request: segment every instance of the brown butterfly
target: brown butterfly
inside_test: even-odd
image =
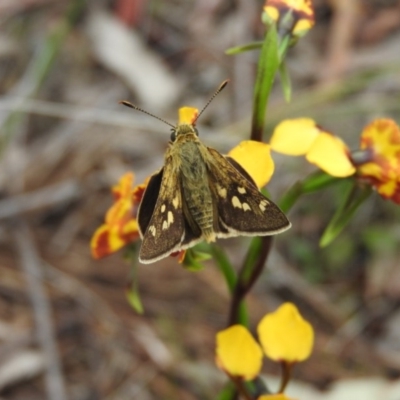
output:
[[[150,178],[138,210],[139,231],[143,240],[138,259],[143,263],[153,263],[175,252],[189,248],[203,240],[211,242],[219,238],[226,238],[236,236],[261,236],[278,234],[288,229],[291,225],[281,210],[261,193],[248,173],[234,159],[222,155],[214,149],[205,146],[199,139],[195,124],[198,118],[213,99],[226,85],[228,81],[224,81],[200,113],[194,109],[186,107],[180,110],[182,115],[186,115],[181,122],[174,126],[163,120],[161,120],[172,127],[171,140],[165,155],[164,167]],[[161,119],[123,100],[124,105],[146,113],[156,118]]]

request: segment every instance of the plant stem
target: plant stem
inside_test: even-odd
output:
[[[265,264],[272,246],[273,238],[272,236],[264,236],[263,238],[254,238],[238,276],[237,282],[234,288],[231,306],[228,321],[228,326],[230,326],[241,322],[239,317],[240,315],[240,308],[244,298],[251,289],[263,270]]]
[[[293,364],[292,363],[288,363],[284,361],[281,362],[282,375],[280,387],[278,393],[283,393],[291,377],[291,373]]]

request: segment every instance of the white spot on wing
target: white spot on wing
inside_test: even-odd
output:
[[[164,213],[166,209],[166,207],[164,203],[161,207],[161,213]]]
[[[237,196],[233,196],[232,199],[232,203],[233,207],[238,208],[242,208],[242,204],[240,202],[239,198]]]
[[[259,207],[262,212],[264,212],[265,211],[268,204],[269,204],[267,200],[263,200],[259,203]]]
[[[167,215],[167,219],[163,221],[162,228],[162,230],[165,230],[169,228],[170,226],[174,221],[174,217],[172,212],[170,211],[168,211]]]
[[[243,187],[238,187],[238,192],[241,194],[245,194],[246,193],[246,189]]]
[[[242,203],[242,206],[244,211],[251,210],[251,207],[246,203]]]
[[[149,226],[148,231],[151,233],[154,238],[156,234],[156,229],[154,225],[150,225],[152,226]]]
[[[169,210],[167,215],[168,217],[168,226],[174,222],[174,217],[172,212],[170,211]]]
[[[227,195],[227,191],[226,188],[224,188],[218,185],[217,188],[217,189],[219,196],[220,196],[224,199],[225,199]]]
[[[173,199],[172,203],[175,209],[177,209],[178,208],[180,203],[179,200],[178,196],[177,196]]]

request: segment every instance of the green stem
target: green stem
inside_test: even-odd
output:
[[[234,294],[236,290],[237,286],[237,279],[235,271],[232,266],[225,252],[220,247],[215,245],[211,245],[210,250],[213,257],[226,282],[229,291],[233,296],[232,302],[234,302],[235,295]],[[249,319],[247,310],[245,304],[241,303],[234,306],[237,313],[237,322],[247,327]],[[233,307],[231,303],[231,309]]]
[[[245,260],[238,276],[237,282],[234,289],[228,321],[228,327],[237,323],[241,323],[240,316],[240,307],[242,306],[244,298],[251,289],[262,272],[272,246],[273,238],[272,236],[265,236],[261,238],[258,237],[254,238],[247,253]]]
[[[232,293],[234,289],[237,279],[236,274],[224,250],[220,247],[213,244],[210,246],[210,250],[213,257],[227,284],[229,292]]]
[[[288,212],[302,195],[305,194],[311,193],[342,181],[342,178],[333,177],[327,174],[320,170],[319,170],[307,176],[304,180],[296,182],[284,195],[279,202],[279,206],[284,213]]]

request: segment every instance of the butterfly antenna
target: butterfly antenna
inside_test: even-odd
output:
[[[203,108],[197,116],[195,120],[193,122],[193,126],[197,120],[198,120],[200,116],[214,99],[226,86],[228,84],[229,80],[226,80],[221,83],[221,84]]]
[[[161,118],[147,111],[142,109],[127,101],[123,100],[124,101],[119,101],[119,104],[121,104],[136,110],[146,114],[165,123],[173,128],[175,128],[175,126]]]

